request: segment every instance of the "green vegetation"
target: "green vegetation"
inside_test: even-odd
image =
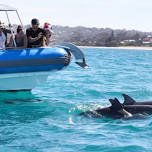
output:
[[[53,42],[64,41],[73,43],[77,45],[86,46],[105,46],[109,47],[124,46],[151,46],[152,44],[152,38],[147,39],[148,36],[152,35],[152,33],[144,32],[133,30],[129,30],[121,29],[123,30],[118,29],[114,30],[110,28],[89,28],[78,26],[80,27],[57,26],[53,26],[53,29],[54,33],[52,37],[52,40]]]

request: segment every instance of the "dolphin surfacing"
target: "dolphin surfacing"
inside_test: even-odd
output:
[[[118,100],[109,99],[109,100],[111,104],[111,106],[103,108],[100,108],[96,110],[92,111],[88,111],[80,113],[79,115],[82,116],[82,115],[94,117],[96,118],[105,117],[117,119],[123,118],[132,117],[132,114],[125,110],[122,105]]]
[[[103,117],[107,117],[117,119],[126,118],[143,118],[143,116],[150,115],[152,115],[152,101],[137,102],[129,96],[125,94],[122,94],[124,98],[124,102],[122,105],[120,102],[117,98],[111,99],[109,99],[111,106],[103,108],[95,109],[97,110],[83,112],[78,115],[82,115],[89,116],[97,118]],[[138,117],[137,116],[138,114]]]
[[[152,105],[152,101],[144,101],[136,102],[133,98],[126,94],[122,94],[123,98],[124,96],[124,101],[123,105]]]
[[[125,110],[133,115],[137,114],[150,115],[152,114],[152,105],[135,105],[137,104],[131,105],[126,105],[122,104],[122,105]],[[115,99],[111,99],[118,102],[119,102],[119,101],[116,97]]]
[[[97,118],[103,117],[107,117],[116,119],[125,118],[144,118],[143,116],[150,115],[152,115],[152,101],[147,101],[137,102],[132,98],[126,94],[122,94],[122,95],[124,98],[124,102],[122,105],[120,102],[117,98],[111,99],[109,99],[111,106],[103,108],[95,109],[97,110],[83,112],[78,115],[82,115],[89,116]]]

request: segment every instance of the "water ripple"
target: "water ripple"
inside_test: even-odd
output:
[[[124,50],[96,48],[83,48],[86,55],[86,59],[90,67],[86,70],[81,69],[72,61],[71,65],[66,69],[55,73],[51,73],[47,82],[36,88],[30,93],[25,92],[13,93],[0,93],[0,106],[1,110],[0,115],[0,151],[4,152],[8,151],[15,152],[34,152],[48,152],[52,151],[59,152],[74,152],[78,151],[83,152],[122,152],[148,152],[152,151],[151,139],[152,135],[151,131],[152,123],[152,116],[147,116],[146,119],[116,120],[105,118],[98,119],[82,117],[78,116],[78,114],[84,111],[95,109],[111,105],[107,99],[117,97],[122,103],[123,101],[122,93],[128,94],[138,101],[152,99],[152,87],[151,83],[152,63],[152,51],[144,50]]]

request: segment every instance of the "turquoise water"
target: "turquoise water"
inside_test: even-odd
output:
[[[152,51],[144,50],[131,50],[88,48],[83,48],[86,55],[86,60],[90,67],[86,70],[81,69],[75,64],[73,60],[70,66],[64,70],[51,74],[51,72],[47,82],[36,88],[32,92],[4,93],[0,93],[0,152],[152,152],[152,130],[152,116],[147,116],[147,118],[142,120],[138,119],[128,120],[114,120],[106,118],[99,119],[82,117],[78,116],[79,113],[86,110],[95,109],[98,107],[110,105],[107,99],[116,97],[123,103],[122,93],[128,94],[138,101],[152,99]]]

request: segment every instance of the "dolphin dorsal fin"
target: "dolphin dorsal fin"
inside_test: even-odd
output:
[[[124,101],[123,105],[132,105],[137,102],[132,98],[126,94],[122,94],[123,98],[124,96]]]
[[[113,99],[109,99],[110,102],[112,106],[111,105],[112,110],[117,111],[124,109],[123,108],[122,104],[120,102],[117,98]]]

